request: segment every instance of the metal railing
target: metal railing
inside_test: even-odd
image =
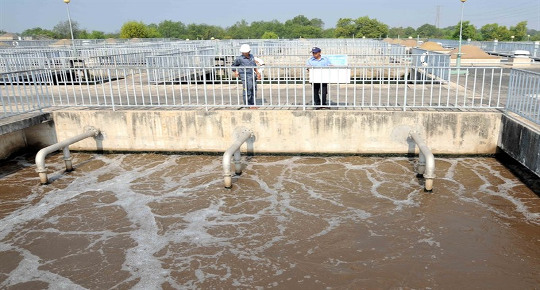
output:
[[[40,111],[45,108],[52,106],[52,97],[49,90],[49,81],[51,74],[51,70],[45,69],[38,69],[20,72],[0,73],[0,98],[2,106],[2,114],[0,118],[35,111]]]
[[[538,73],[516,69],[510,73],[510,80],[507,105],[506,104],[506,109],[540,125],[540,73]]]
[[[239,108],[244,106],[241,80],[232,77],[232,66],[191,67],[172,66],[158,68],[136,67],[44,69],[5,73],[0,73],[0,93],[4,117],[49,106],[93,106],[106,107],[133,106],[219,108]],[[347,66],[350,73],[349,83],[328,84],[329,108],[383,108],[405,110],[417,108],[481,109],[503,109],[506,100],[509,70],[499,67],[462,67],[459,74],[454,73],[455,69],[447,67],[420,67],[401,64],[373,66]],[[306,66],[266,66],[262,69],[262,80],[257,81],[256,107],[313,109],[312,90]],[[327,67],[326,70],[342,69],[342,67]],[[156,82],[156,75],[165,76]]]

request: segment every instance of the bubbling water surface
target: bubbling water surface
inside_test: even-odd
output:
[[[4,162],[0,168],[0,287],[92,289],[115,288],[163,289],[176,288],[397,288],[534,288],[540,284],[540,199],[494,158],[437,158],[433,193],[424,193],[422,181],[413,171],[414,160],[403,157],[316,157],[260,156],[243,158],[244,174],[233,178],[233,189],[223,188],[221,157],[204,155],[114,154],[107,155],[74,153],[75,172],[64,173],[61,153],[47,158],[51,184],[41,187],[30,156],[21,156]]]

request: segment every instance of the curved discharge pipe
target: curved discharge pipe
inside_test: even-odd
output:
[[[235,171],[235,175],[239,175],[242,173],[242,169],[240,161],[241,157],[240,150],[241,145],[253,136],[253,132],[247,128],[241,127],[237,127],[234,131],[233,135],[234,139],[234,143],[226,150],[223,156],[223,162],[224,184],[225,188],[232,188],[231,159],[234,154]]]
[[[417,167],[417,173],[423,175],[425,182],[425,191],[431,192],[433,188],[433,180],[435,177],[434,171],[435,169],[435,163],[434,156],[431,151],[426,145],[422,139],[417,132],[410,132],[410,135],[417,145],[418,145],[420,153],[419,154],[419,161]]]
[[[88,127],[85,133],[72,137],[63,141],[44,148],[39,151],[36,156],[35,160],[37,168],[36,170],[39,175],[41,184],[48,184],[47,170],[45,164],[45,159],[47,155],[58,150],[63,149],[64,160],[66,167],[66,172],[73,171],[72,160],[69,149],[69,145],[90,137],[95,137],[99,135],[100,130],[93,127]]]

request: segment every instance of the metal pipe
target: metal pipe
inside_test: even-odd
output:
[[[425,182],[425,191],[431,192],[433,187],[433,180],[435,177],[434,170],[435,172],[435,163],[434,156],[431,151],[424,142],[417,132],[410,132],[410,136],[415,142],[419,148],[419,160],[417,168],[417,173],[423,175]]]
[[[58,150],[63,149],[64,159],[66,167],[66,171],[73,171],[72,158],[69,151],[69,145],[90,137],[95,137],[99,135],[100,130],[93,127],[87,127],[85,133],[75,136],[58,143],[51,145],[40,150],[36,155],[35,160],[37,168],[36,170],[39,175],[41,184],[48,184],[47,170],[45,164],[45,159],[47,155]]]
[[[234,131],[233,135],[234,139],[234,143],[226,150],[223,156],[223,164],[224,180],[224,184],[225,188],[232,188],[231,159],[234,154],[235,170],[235,174],[239,176],[242,172],[242,169],[240,161],[241,156],[240,152],[240,148],[243,143],[253,136],[253,132],[245,127],[237,127]]]

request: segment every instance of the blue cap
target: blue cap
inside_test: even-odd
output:
[[[313,47],[311,50],[312,53],[316,53],[321,52],[321,49],[317,47]]]

